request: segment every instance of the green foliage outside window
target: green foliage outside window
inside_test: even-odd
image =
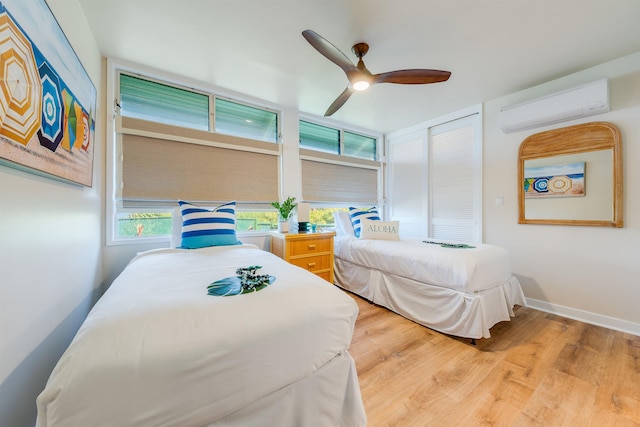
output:
[[[120,215],[118,219],[118,236],[122,238],[149,237],[167,236],[171,235],[172,221],[171,213],[136,213]],[[265,231],[276,230],[278,227],[278,213],[274,211],[266,211],[262,212],[236,212],[236,230],[240,232],[245,231]],[[340,210],[347,210],[344,208],[313,208],[310,212],[310,224],[316,224],[319,229],[334,227],[334,212]]]
[[[119,216],[118,221],[118,236],[126,238],[129,237],[150,237],[170,235],[172,226],[172,218],[171,213],[136,213]]]
[[[236,212],[236,231],[263,231],[276,230],[278,226],[278,216],[277,212],[272,212],[267,211],[263,212]]]
[[[310,210],[310,223],[315,224],[319,229],[333,227],[335,226],[334,216],[334,212],[339,211],[346,211],[346,208],[315,208]]]
[[[275,212],[236,212],[236,227],[237,231],[263,231],[276,230],[278,227],[278,214]],[[334,221],[334,212],[340,210],[346,210],[346,208],[313,208],[310,212],[310,224],[316,224],[319,229],[335,226]]]

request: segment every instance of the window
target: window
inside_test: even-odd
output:
[[[280,170],[279,114],[272,110],[217,97],[213,94],[118,71],[114,68],[115,81],[113,94],[120,113],[116,117],[112,145],[113,155],[109,156],[112,200],[108,203],[113,214],[108,221],[108,243],[134,241],[141,239],[166,238],[171,232],[171,214],[179,199],[206,206],[237,200],[238,231],[268,230],[277,226],[277,217],[269,202],[278,199]],[[210,105],[215,110],[210,114]]]
[[[351,156],[366,159],[375,160],[377,155],[376,150],[376,139],[372,137],[369,137],[346,131],[344,133],[344,154],[347,156]]]
[[[302,179],[302,193],[304,201],[325,203],[346,204],[353,206],[360,205],[374,205],[378,203],[379,179],[380,165],[373,162],[364,161],[349,163],[339,162],[339,160],[328,156],[320,157],[314,157],[304,150],[301,157]]]
[[[278,226],[278,216],[277,212],[271,211],[254,211],[250,212],[236,212],[236,231],[263,231],[276,230]]]
[[[311,149],[325,152],[339,154],[340,150],[340,130],[304,121],[299,121],[299,136],[300,146]]]
[[[148,237],[154,237],[170,235],[172,226],[172,216],[170,212],[152,213],[148,212],[144,213],[137,213],[120,213],[117,217],[117,226],[118,224],[117,236],[125,238]]]
[[[299,131],[302,184],[302,199],[312,204],[311,221],[322,228],[334,226],[333,214],[335,210],[344,209],[348,206],[376,206],[381,196],[381,163],[378,159],[377,144],[378,138],[351,131],[300,120]]]
[[[219,98],[215,98],[215,128],[216,132],[271,142],[277,142],[278,138],[277,113],[275,112],[242,104]]]
[[[360,134],[353,132],[300,120],[299,125],[299,136],[300,146],[304,148],[329,153],[372,160],[377,160],[377,138]]]
[[[124,116],[159,122],[196,129],[209,130],[209,96],[204,94],[124,74],[120,74],[120,95],[119,99],[120,113]]]
[[[143,78],[120,73],[120,92],[119,103],[121,116],[125,116],[201,130],[211,130],[210,121],[209,100],[213,95],[179,87]],[[255,107],[221,98],[214,97],[215,109],[215,131],[220,133],[271,142],[278,142],[278,114],[274,111]]]
[[[347,207],[315,207],[310,210],[310,224],[315,224],[317,228],[321,230],[329,228],[330,229],[335,228],[335,224],[334,213],[337,211],[348,211]]]

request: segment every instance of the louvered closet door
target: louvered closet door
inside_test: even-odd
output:
[[[469,242],[481,242],[481,168],[482,160],[481,131],[479,114],[475,114],[429,128],[429,235],[433,238]]]

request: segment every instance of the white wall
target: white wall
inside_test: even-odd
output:
[[[529,302],[533,307],[640,335],[640,280],[640,166],[640,52],[551,82],[487,102],[484,107],[484,133],[483,198],[484,242],[504,246],[510,251],[513,270],[520,280]],[[624,228],[531,225],[517,224],[517,165],[519,145],[527,136],[542,131],[592,121],[607,121],[616,125],[621,132],[623,148],[624,203]],[[611,112],[557,125],[504,135],[498,124],[498,115],[500,108],[538,97],[606,76],[610,79]],[[495,196],[504,196],[504,206],[495,206]]]
[[[100,291],[102,276],[101,258],[104,143],[104,112],[101,103],[97,110],[93,186],[89,188],[70,184],[0,165],[0,426],[29,426],[35,423],[35,399],[43,388],[53,367],[77,330]],[[100,102],[102,68],[100,54],[87,25],[77,0],[50,0],[50,7],[98,90]]]

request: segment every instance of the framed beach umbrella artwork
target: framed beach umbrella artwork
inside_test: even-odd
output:
[[[0,0],[0,163],[87,186],[92,186],[94,150],[93,144],[95,127],[96,101],[96,89],[45,1],[41,0]]]
[[[585,162],[574,162],[576,163],[543,166],[535,167],[528,167],[524,169],[524,194],[525,198],[547,197],[581,197],[585,196]]]

